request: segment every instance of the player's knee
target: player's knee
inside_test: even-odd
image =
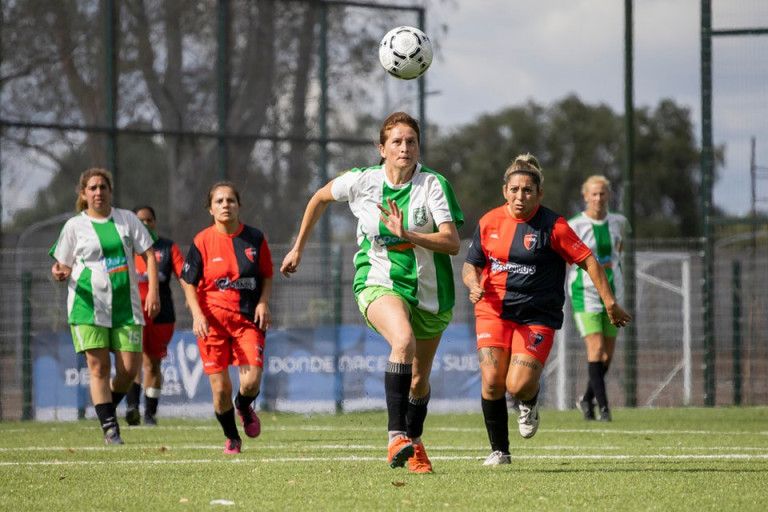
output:
[[[415,355],[415,341],[412,337],[404,336],[398,336],[397,338],[390,340],[391,344],[391,354],[394,362],[399,362],[412,363]]]
[[[483,383],[481,391],[484,398],[491,400],[495,400],[500,398],[504,396],[505,391],[505,387],[503,383],[493,382]]]
[[[507,392],[519,400],[526,400],[532,398],[536,394],[538,387],[538,382],[515,381],[507,383]]]

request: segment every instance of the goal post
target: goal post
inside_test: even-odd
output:
[[[692,302],[691,253],[684,251],[638,251],[636,272],[637,292],[635,318],[638,342],[638,403],[648,407],[654,406],[663,394],[673,388],[681,405],[690,405],[692,401]],[[573,323],[569,301],[566,302],[564,327],[556,334],[554,352],[542,377],[542,385],[553,392],[547,402],[561,411],[571,408],[587,383],[585,347]],[[623,378],[622,358],[620,354],[625,350],[620,331],[611,368],[605,385],[609,388],[609,397],[622,397],[616,382]]]

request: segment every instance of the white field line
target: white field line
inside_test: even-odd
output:
[[[540,428],[538,432],[543,433],[568,433],[638,435],[755,435],[768,436],[768,431],[727,431],[693,430],[655,429],[631,430],[603,428],[587,429],[554,429]],[[278,432],[313,431],[330,432],[380,432],[384,431],[384,426],[373,426],[369,427],[355,426],[346,427],[315,425],[294,426],[286,427],[282,426],[273,428],[264,420],[263,429]],[[161,431],[165,430],[178,431],[219,431],[221,427],[215,424],[207,425],[189,426],[183,425],[151,427],[151,431]],[[429,431],[448,432],[485,433],[485,429],[481,427],[430,427]],[[62,427],[53,426],[48,428],[36,429],[37,431],[54,432],[61,430],[72,431],[72,426]],[[0,433],[22,433],[29,432],[29,429],[19,428],[10,428],[8,429],[0,429]],[[149,430],[148,427],[139,426],[135,427],[127,426],[121,426],[121,431],[142,430]],[[95,431],[95,425],[81,426],[82,430]]]
[[[23,447],[0,447],[0,453],[27,452],[50,452],[54,453],[65,452],[72,453],[85,452],[141,451],[146,452],[159,451],[164,452],[221,450],[221,444],[198,444],[170,445],[146,443],[131,443],[120,447],[96,446],[45,446]],[[317,445],[307,444],[301,445],[294,443],[270,443],[254,445],[260,450],[328,450],[332,451],[377,450],[383,450],[384,444],[357,445],[353,444],[339,444]],[[647,448],[650,450],[688,452],[707,451],[734,451],[738,452],[763,451],[768,453],[768,447],[762,446],[660,446]],[[525,447],[525,452],[570,451],[614,451],[627,449],[623,446],[546,445]],[[429,452],[458,452],[471,451],[484,452],[488,447],[479,445],[474,446],[435,445],[429,444]]]
[[[335,457],[276,457],[245,459],[236,457],[231,459],[198,459],[176,460],[138,460],[134,459],[113,461],[66,461],[0,462],[0,467],[39,466],[96,466],[129,465],[133,466],[152,465],[212,464],[230,463],[234,464],[316,462],[373,462],[380,463],[385,461],[385,457],[345,456]],[[685,461],[711,461],[715,460],[726,461],[732,460],[751,461],[757,461],[768,460],[768,453],[763,454],[724,454],[702,455],[606,455],[602,454],[590,455],[542,455],[512,456],[513,461],[532,461],[537,460],[552,461],[575,460],[609,460],[632,461],[655,461],[662,460]],[[467,460],[479,461],[483,460],[484,456],[442,456],[430,457],[434,460],[450,461]]]

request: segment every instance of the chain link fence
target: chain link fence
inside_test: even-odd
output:
[[[704,406],[702,305],[701,294],[702,259],[700,242],[696,240],[638,241],[637,354],[626,354],[619,335],[615,357],[607,377],[608,395],[613,406],[622,406],[626,401],[623,376],[628,364],[637,364],[637,405],[642,406]],[[768,350],[766,340],[766,302],[768,298],[768,262],[764,240],[755,243],[731,237],[720,240],[717,246],[716,284],[716,404],[768,405]],[[50,280],[50,260],[44,248],[0,251],[0,277],[6,285],[0,303],[0,402],[3,420],[34,417],[32,358],[41,349],[30,347],[31,341],[69,335],[66,320],[66,286]],[[314,353],[316,340],[311,337],[312,328],[328,325],[363,327],[351,290],[353,274],[352,258],[357,248],[351,244],[316,245],[308,247],[299,273],[288,279],[276,275],[272,302],[275,329],[306,329],[307,337],[297,342],[308,355]],[[587,384],[587,367],[583,343],[576,331],[569,314],[548,362],[542,382],[544,406],[570,409]],[[454,258],[457,305],[454,311],[452,336],[473,338],[473,313],[459,276],[467,243],[461,254]],[[189,330],[192,324],[178,285],[174,283],[178,330]],[[278,265],[289,246],[275,243],[272,247],[274,262]],[[269,376],[265,371],[264,395],[271,396]],[[457,340],[445,338],[437,354]],[[466,355],[474,359],[474,350],[468,347]],[[265,357],[270,357],[269,335]]]

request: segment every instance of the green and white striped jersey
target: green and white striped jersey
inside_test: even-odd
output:
[[[609,212],[604,220],[596,220],[591,218],[583,212],[568,220],[569,225],[590,249],[597,260],[604,268],[609,282],[618,302],[622,303],[623,293],[623,279],[621,265],[621,260],[624,240],[629,228],[627,220],[623,215]],[[568,291],[571,299],[574,312],[601,312],[605,310],[596,288],[588,274],[576,265],[571,265],[568,277]]]
[[[347,201],[352,212],[358,218],[357,241],[360,248],[354,259],[355,269],[354,290],[356,294],[369,286],[381,286],[392,289],[413,305],[428,312],[437,313],[451,310],[456,300],[450,255],[437,253],[413,244],[393,235],[381,222],[378,205],[386,205],[388,199],[393,199],[403,212],[404,229],[424,233],[436,232],[439,225],[445,222],[453,222],[457,228],[463,224],[464,218],[451,186],[443,176],[430,169],[418,164],[410,181],[399,185],[389,184],[382,165],[365,168],[354,168],[332,181],[332,195],[336,201]]]
[[[107,219],[93,219],[84,212],[68,220],[63,227],[57,241],[48,253],[59,262],[72,268],[68,284],[68,323],[73,324],[83,324],[107,327],[119,327],[127,325],[145,325],[134,267],[134,253],[142,254],[153,245],[153,240],[146,228],[131,211],[114,208]]]

